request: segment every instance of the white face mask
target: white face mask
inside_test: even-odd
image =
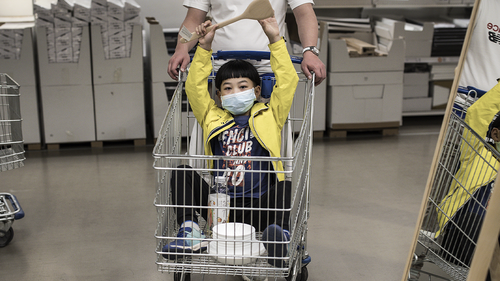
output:
[[[253,105],[256,98],[254,88],[237,93],[226,95],[221,96],[222,107],[228,110],[234,115],[240,115],[245,113],[250,110]]]

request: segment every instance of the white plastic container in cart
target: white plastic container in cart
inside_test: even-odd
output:
[[[0,172],[10,170],[24,166],[24,144],[22,134],[20,104],[19,85],[6,74],[0,73]],[[12,241],[14,233],[12,227],[13,221],[24,217],[24,213],[16,197],[12,194],[0,192],[0,248],[6,246]]]
[[[169,105],[153,152],[154,166],[157,172],[157,192],[154,203],[156,207],[158,222],[155,236],[157,243],[156,251],[157,257],[156,263],[159,271],[163,272],[174,273],[174,280],[189,280],[191,274],[228,275],[242,275],[272,279],[279,278],[307,280],[307,268],[303,265],[309,262],[307,251],[307,222],[309,214],[310,169],[313,126],[314,84],[299,73],[299,84],[296,90],[307,94],[295,96],[287,122],[283,128],[282,157],[262,157],[208,156],[204,154],[201,129],[196,131],[197,122],[189,107],[183,106],[183,97],[185,77],[181,77]],[[288,254],[284,257],[269,257],[261,249],[262,230],[249,231],[244,227],[240,231],[230,224],[218,224],[217,227],[234,227],[223,235],[218,234],[205,237],[209,245],[208,250],[200,253],[181,253],[178,257],[171,259],[164,258],[164,254],[172,256],[177,254],[161,252],[165,245],[182,238],[177,237],[179,227],[176,217],[176,209],[193,207],[174,205],[171,179],[174,172],[198,173],[205,178],[213,178],[220,170],[206,168],[206,162],[215,160],[244,161],[249,159],[253,162],[261,162],[282,161],[287,168],[282,172],[291,182],[291,209],[272,209],[278,212],[290,211],[290,241],[266,242],[270,244],[275,243],[288,248]],[[253,55],[259,57],[268,52],[219,52],[214,55],[214,59],[229,58],[255,59]],[[248,207],[237,207],[231,203],[229,211],[249,210],[255,212],[265,212],[270,210]],[[283,267],[274,267],[268,263],[268,259],[279,260]],[[209,206],[196,206],[196,213],[208,212]],[[247,170],[246,173],[276,173],[268,170]],[[205,228],[206,222],[200,215],[198,219],[201,229]],[[291,128],[301,129],[297,134],[291,134]],[[182,136],[186,129],[192,133],[186,138]],[[189,165],[181,168],[181,164]],[[194,239],[187,237],[185,241]],[[285,151],[292,152],[288,155]]]

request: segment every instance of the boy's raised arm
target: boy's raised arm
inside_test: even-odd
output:
[[[212,71],[211,56],[212,54],[211,45],[217,25],[208,33],[206,29],[211,25],[211,21],[207,21],[196,28],[197,34],[201,36],[199,39],[199,46],[197,49],[191,65],[185,86],[187,95],[194,114],[200,124],[203,125],[205,116],[210,108],[216,106],[214,101],[210,96],[208,92],[208,77]]]
[[[274,73],[276,80],[276,84],[271,95],[270,105],[273,110],[274,118],[280,126],[283,126],[290,110],[298,81],[298,76],[291,60],[284,41],[279,34],[279,28],[275,18],[270,18],[259,21],[270,42],[269,46],[271,53],[270,59],[271,67]]]
[[[215,32],[218,28],[217,24],[213,25],[212,29],[211,30],[207,32],[207,28],[211,27],[212,25],[211,21],[208,20],[203,23],[197,27],[195,31],[200,37],[198,40],[199,44],[199,46],[208,51],[211,51],[211,48],[212,42],[214,38]]]
[[[275,18],[271,17],[263,20],[258,20],[261,25],[264,32],[268,38],[270,42],[270,44],[272,44],[280,40],[281,38],[279,35],[279,27],[277,22]]]

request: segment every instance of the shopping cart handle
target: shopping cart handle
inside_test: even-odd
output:
[[[16,220],[21,219],[25,216],[25,214],[18,201],[15,195],[9,194],[8,193],[5,197],[10,200],[10,201],[16,212],[14,215],[14,219]]]
[[[214,59],[220,60],[235,59],[248,59],[260,61],[264,59],[265,60],[269,60],[270,58],[270,52],[264,51],[216,51],[218,52],[213,54]],[[301,64],[302,60],[302,58],[297,56],[290,56],[292,63],[299,64]]]

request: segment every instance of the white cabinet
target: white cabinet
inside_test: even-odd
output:
[[[37,88],[35,74],[35,64],[33,38],[33,28],[25,28],[23,31],[23,36],[20,56],[19,59],[0,59],[0,73],[6,73],[20,85],[20,96],[22,120],[22,130],[24,143],[29,144],[34,144],[39,145],[41,142],[38,105]]]
[[[392,49],[387,56],[373,57],[349,57],[346,42],[340,39],[329,39],[329,53],[330,57],[328,79],[326,127],[333,130],[342,129],[392,128],[401,126],[402,116],[404,53],[404,43],[402,39],[395,40]],[[366,38],[358,38],[370,43]],[[368,36],[364,33],[359,35]]]
[[[145,24],[146,48],[145,64],[150,74],[150,78],[146,82],[148,87],[150,87],[150,92],[151,96],[149,96],[151,112],[149,118],[155,138],[157,138],[159,131],[167,110],[169,102],[165,83],[172,83],[174,86],[177,82],[170,78],[167,72],[168,62],[171,57],[168,52],[163,31],[161,25],[153,19],[151,19]]]
[[[43,127],[46,144],[56,144],[70,142],[80,142],[95,141],[95,133],[94,104],[92,86],[90,44],[90,39],[89,28],[85,27],[83,29],[79,61],[72,63],[49,63],[47,48],[47,39],[45,27],[37,27],[36,30],[41,93],[41,97],[43,108]]]
[[[96,141],[119,140],[137,140],[146,138],[146,131],[143,70],[142,26],[136,24],[133,28],[132,43],[130,57],[126,58],[110,59],[105,59],[104,49],[99,25],[91,25],[92,43],[93,80],[95,100]]]

